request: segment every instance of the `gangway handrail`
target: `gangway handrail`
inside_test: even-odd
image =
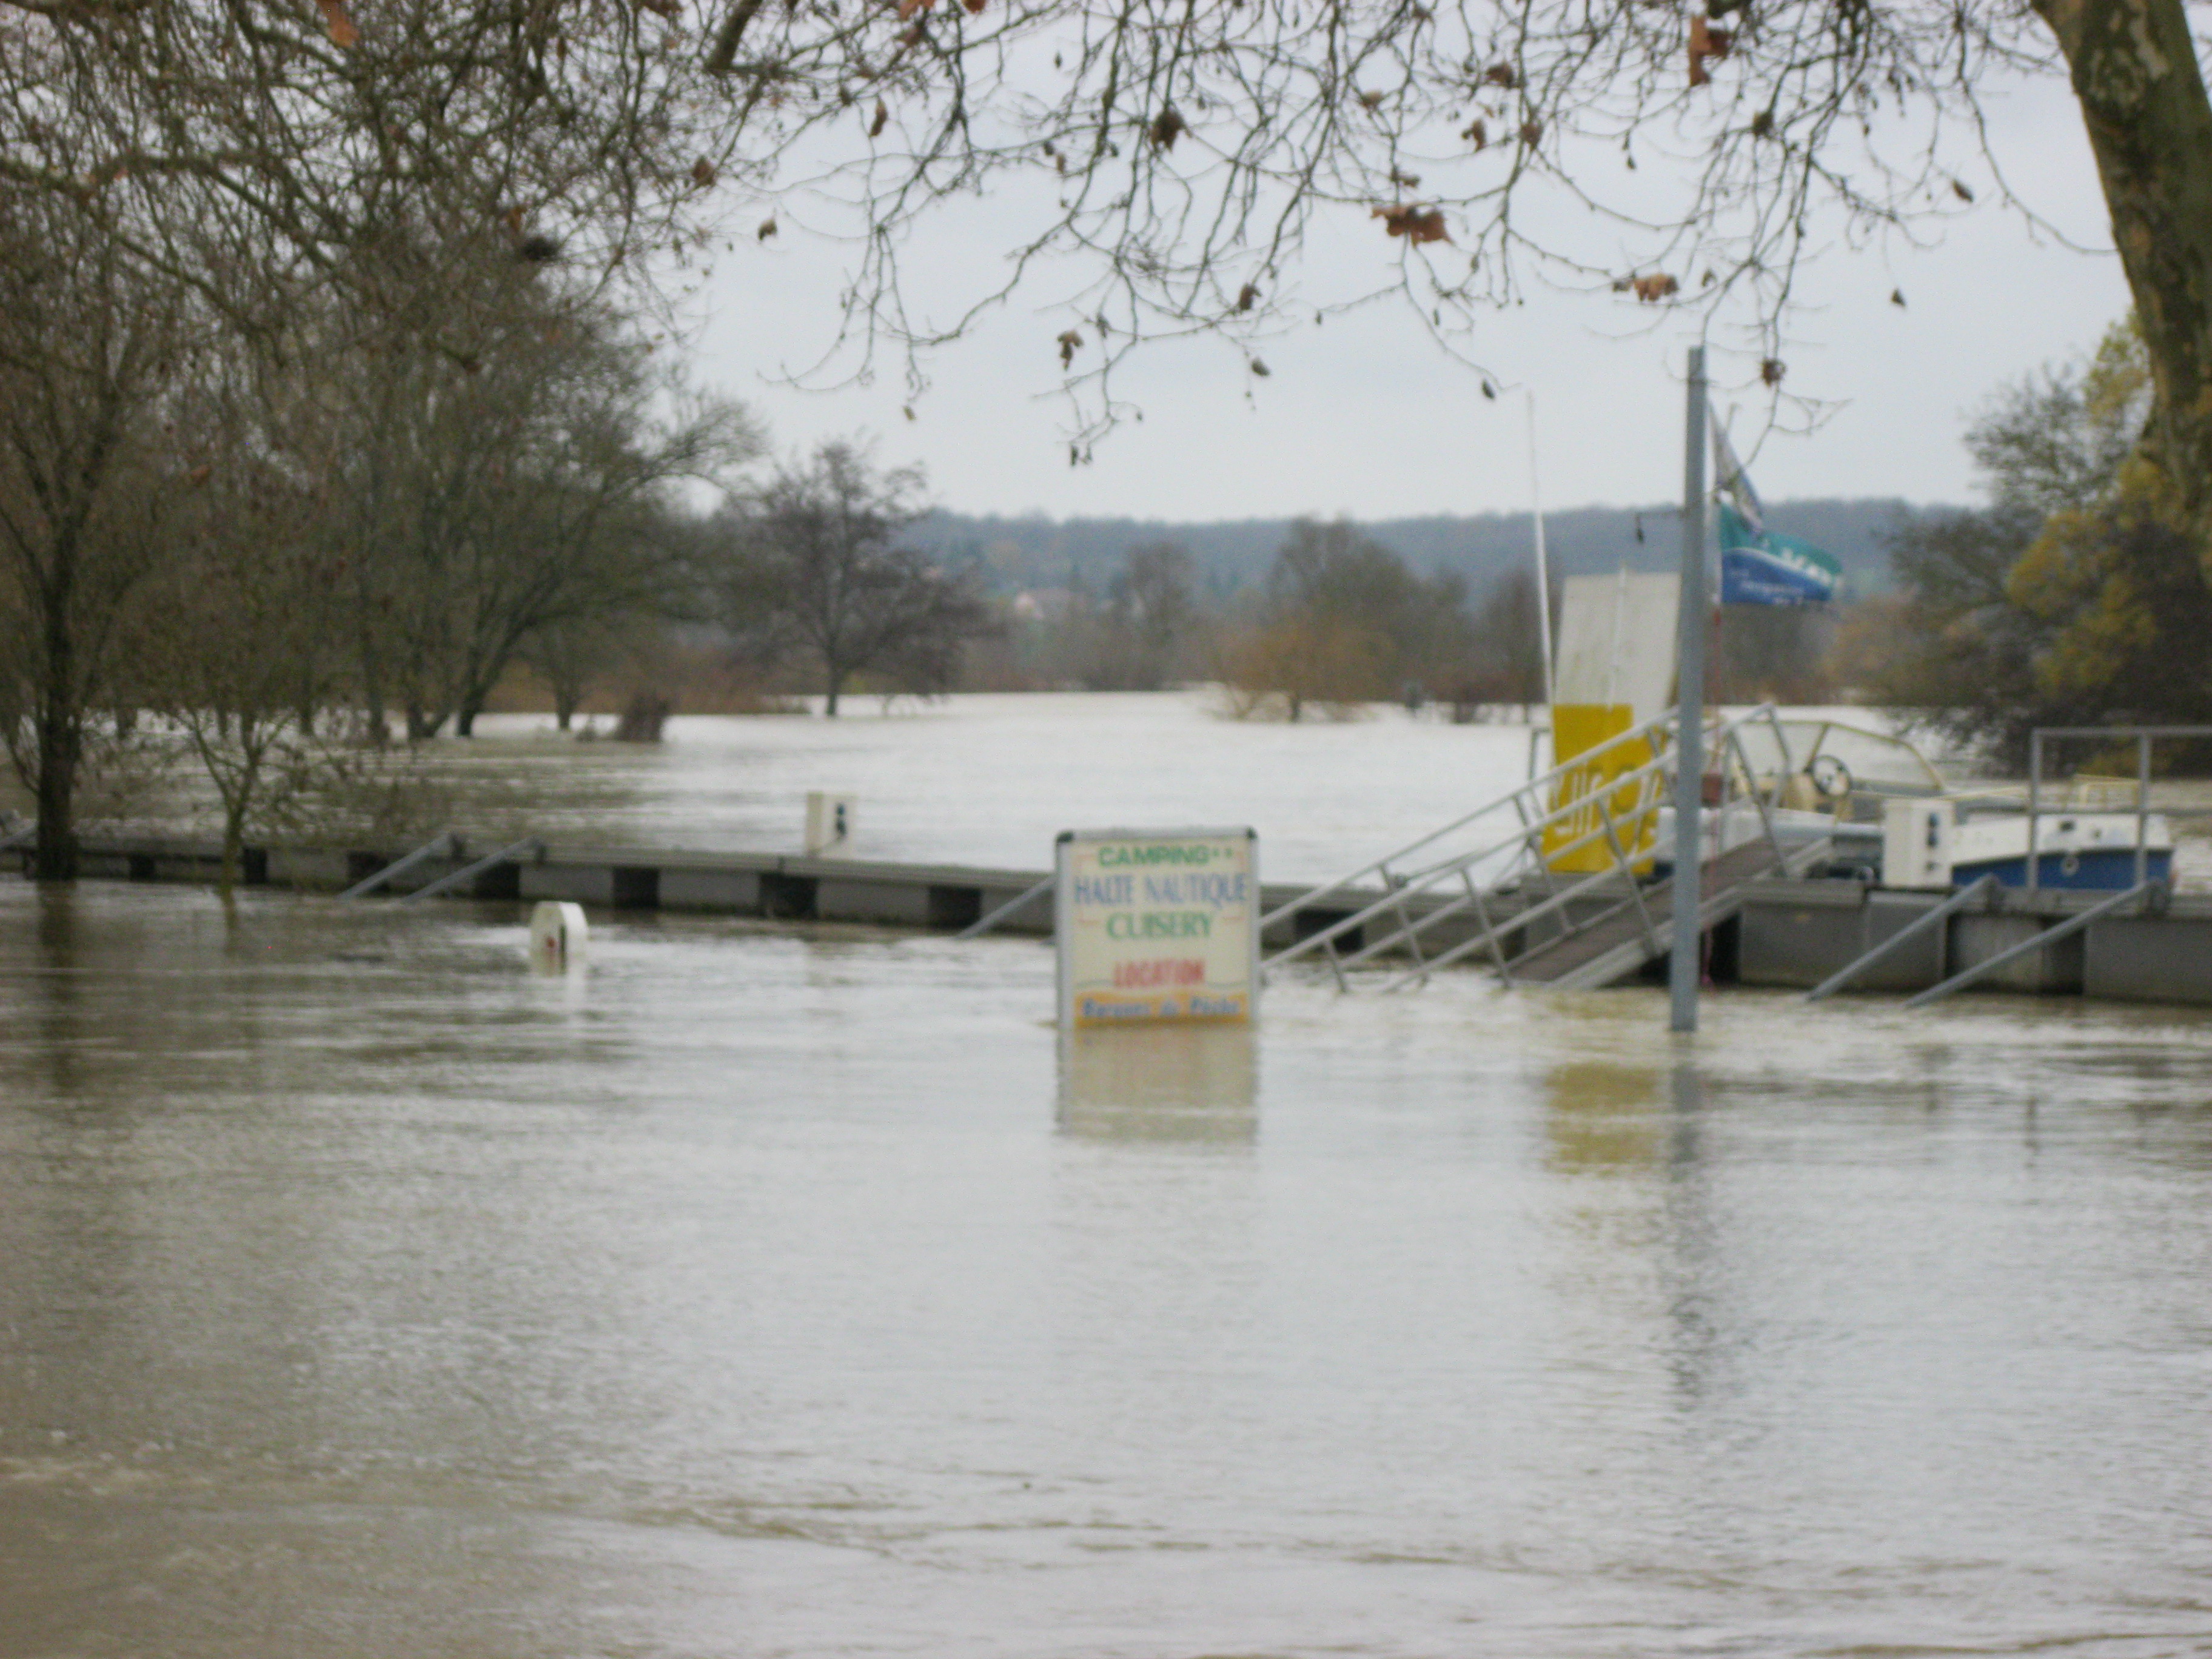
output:
[[[2152,878],[2124,890],[1906,1000],[1905,1009],[1919,1008],[1968,987],[1997,969],[2033,951],[2085,929],[2090,923],[2132,901],[2147,900],[2153,893],[2165,889],[2166,882]]]
[[[1516,797],[1541,791],[1571,772],[1586,769],[1592,761],[1613,750],[1672,726],[1675,716],[1671,710],[1640,726],[1626,730],[1527,781],[1491,801],[1339,879],[1311,890],[1262,916],[1261,924],[1263,928],[1294,912],[1376,875],[1396,885],[1389,866],[1499,809]],[[1431,871],[1424,868],[1401,878],[1406,881],[1419,880]],[[1613,780],[1607,787],[1617,787],[1622,780]]]
[[[459,856],[463,844],[459,834],[449,828],[412,852],[384,866],[337,895],[341,900],[363,897],[429,859],[442,855]]]
[[[543,839],[534,835],[525,837],[404,896],[398,902],[408,903],[442,894],[501,864],[513,861],[520,854],[532,851],[543,855],[547,847]]]
[[[1553,860],[1613,837],[1609,798],[1664,777],[1674,751],[1655,746],[1651,757],[1627,771],[1596,781],[1588,792],[1528,817],[1524,808],[1518,826],[1486,843],[1397,878],[1384,895],[1268,957],[1270,969],[1325,948],[1384,910],[1401,905],[1407,893],[1466,872],[1517,844],[1540,847],[1543,833],[1561,819],[1571,820],[1589,811],[1594,800],[1601,809],[1599,826],[1540,854]],[[1607,749],[1671,725],[1674,716],[1669,713],[1581,754],[1540,778],[1512,790],[1458,821],[1390,856],[1394,859],[1554,783]],[[1710,722],[1715,758],[1732,749],[1738,766],[1749,768],[1736,732],[1754,720],[1775,718],[1774,705],[1764,704],[1732,718],[1716,714]],[[1601,870],[1559,890],[1515,918],[1515,925],[1560,908],[1590,887],[1628,871],[1625,865]],[[1262,917],[1262,927],[1311,906],[1316,900],[1344,892],[1361,878],[1391,861],[1386,858],[1339,882],[1315,889]],[[1389,938],[1417,932],[1467,908],[1468,899],[1455,900]],[[1656,815],[1664,802],[1639,799],[1626,816]],[[1771,840],[1774,828],[1765,802],[1757,800],[1763,827]],[[1352,960],[1364,960],[1381,946],[1363,947]],[[1756,799],[1756,779],[1747,777],[1751,793]],[[1789,750],[1778,732],[1785,763]]]
[[[1998,882],[1994,873],[1984,875],[1913,921],[1910,924],[1857,957],[1805,994],[1804,1000],[1809,1003],[1825,999],[1914,939],[1946,921],[1949,917],[1995,887]]]
[[[1679,716],[1671,709],[1650,720],[1617,734],[1514,787],[1478,808],[1338,879],[1308,890],[1261,916],[1261,929],[1379,875],[1393,889],[1419,885],[1440,875],[1453,875],[1480,857],[1492,855],[1525,836],[1525,832],[1507,836],[1479,855],[1455,854],[1436,864],[1394,873],[1389,866],[1523,797],[1534,797],[1539,802],[1568,775],[1584,771],[1609,751],[1639,740],[1649,741],[1672,731]],[[1776,705],[1763,703],[1730,718],[1717,711],[1706,723],[1717,743],[1755,720],[1777,718]],[[1670,750],[1654,744],[1653,757],[1632,770],[1602,781],[1592,789],[1610,794],[1664,767]],[[1553,819],[1587,809],[1588,797],[1578,797],[1546,811],[1528,830],[1547,827]],[[1790,750],[1778,727],[1776,739],[1786,768]],[[1602,831],[1594,831],[1578,845],[1602,839]],[[1567,848],[1553,848],[1554,857]]]
[[[1488,946],[1490,939],[1479,936],[1458,944],[1425,964],[1404,970],[1379,988],[1382,994],[1389,994],[1414,981],[1425,981],[1433,972]],[[1778,862],[1766,874],[1795,875],[1833,843],[1826,837],[1783,856],[1777,847]],[[1705,892],[1698,906],[1701,933],[1709,918],[1716,918],[1730,901],[1730,890]],[[1610,919],[1630,907],[1630,900],[1624,900],[1584,926]],[[1644,919],[1647,941],[1653,930],[1647,913]],[[1650,948],[1647,961],[1666,953],[1661,949]],[[1519,920],[1515,917],[1492,931],[1501,932]],[[1661,889],[1671,891],[1672,878]]]

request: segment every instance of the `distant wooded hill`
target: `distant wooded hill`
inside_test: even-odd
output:
[[[1286,519],[1185,524],[1151,520],[979,516],[939,511],[930,514],[912,532],[917,544],[947,565],[980,564],[995,592],[1106,585],[1132,544],[1172,540],[1189,549],[1210,591],[1219,595],[1263,580],[1291,521]],[[1531,520],[1526,513],[1399,519],[1364,523],[1361,527],[1423,573],[1458,572],[1478,594],[1503,571],[1526,568],[1531,550]],[[1672,569],[1679,561],[1679,532],[1674,508],[1584,507],[1546,514],[1547,548],[1554,576],[1634,569]],[[1832,553],[1844,566],[1847,597],[1863,597],[1889,586],[1889,561],[1882,534],[1923,513],[1897,499],[1809,500],[1768,503],[1768,527],[1801,537]]]

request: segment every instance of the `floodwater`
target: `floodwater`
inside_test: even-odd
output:
[[[477,1659],[509,1656],[1126,1656],[2167,1655],[2212,1651],[2212,1020],[2197,1013],[1971,997],[1929,1012],[1740,992],[1712,1000],[1694,1044],[1667,1038],[1657,994],[1524,994],[1468,975],[1397,1000],[1273,989],[1256,1036],[1109,1031],[1066,1054],[1047,1025],[1051,954],[1036,943],[602,917],[585,973],[533,978],[514,908],[358,906],[255,891],[228,914],[200,891],[99,884],[47,893],[9,879],[0,894],[0,1644],[8,1659]]]
[[[1667,1038],[1659,994],[1502,992],[1472,973],[1398,999],[1272,988],[1257,1034],[1106,1031],[1066,1048],[1048,1025],[1052,954],[1036,942],[601,915],[585,972],[533,977],[517,907],[358,904],[254,890],[228,912],[200,890],[96,883],[47,892],[0,878],[0,1659],[539,1659],[781,1656],[1200,1659],[1204,1656],[2163,1655],[2212,1651],[2212,1013],[1976,996],[1911,1014],[1890,1000],[1718,995],[1693,1043]],[[510,720],[433,763],[465,828],[670,845],[791,848],[809,787],[858,794],[860,854],[1042,867],[1057,828],[1127,822],[1256,823],[1270,875],[1326,877],[1413,836],[1525,774],[1526,732],[1379,717],[1340,726],[1235,726],[1189,698],[982,699],[848,720],[678,720],[660,748],[569,744]]]
[[[799,851],[808,790],[855,796],[854,856],[1029,869],[1049,867],[1054,835],[1065,828],[1255,826],[1270,878],[1326,880],[1486,803],[1528,777],[1531,737],[1526,726],[1457,726],[1382,705],[1346,721],[1244,722],[1224,718],[1215,693],[975,695],[883,709],[875,698],[848,699],[840,718],[676,716],[659,745],[579,743],[555,733],[546,716],[487,716],[475,740],[434,744],[429,765],[456,823],[503,834],[541,833],[556,841],[733,851]]]

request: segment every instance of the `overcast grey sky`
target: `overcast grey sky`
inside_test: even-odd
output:
[[[1517,393],[1486,402],[1475,375],[1443,356],[1399,306],[1386,303],[1264,346],[1270,377],[1255,381],[1226,342],[1164,344],[1137,361],[1116,385],[1146,415],[1097,445],[1092,465],[1069,467],[1053,339],[1065,322],[1018,302],[933,360],[933,386],[908,422],[896,374],[875,386],[811,393],[774,384],[826,347],[836,326],[835,298],[850,250],[799,234],[787,216],[784,234],[757,243],[747,222],[706,287],[693,360],[699,380],[750,401],[783,452],[832,434],[872,434],[885,463],[921,462],[941,504],[963,511],[1212,520],[1310,513],[1368,517],[1522,510],[1529,498],[1524,406]],[[2039,240],[2017,214],[1995,205],[1950,222],[1936,248],[1834,246],[1808,270],[1787,358],[1790,387],[1844,405],[1815,435],[1771,437],[1750,471],[1765,496],[1899,495],[1920,503],[1972,499],[1971,470],[1959,441],[1966,416],[1998,384],[2087,350],[2128,304],[2116,258]],[[1535,392],[1545,505],[1650,503],[1680,494],[1682,362],[1693,322],[1643,332],[1652,315],[1627,301],[1539,291],[1480,326],[1476,349],[1500,380]],[[2065,88],[2052,83],[2002,99],[1994,125],[1996,151],[2021,196],[2076,242],[2103,251],[2108,230],[2079,115]],[[915,254],[927,276],[994,270],[1003,247],[988,202],[940,221]],[[1336,275],[1385,274],[1392,245],[1349,213],[1340,228],[1316,228],[1310,260]],[[1754,399],[1722,392],[1721,407],[1741,402],[1740,437],[1761,419]]]

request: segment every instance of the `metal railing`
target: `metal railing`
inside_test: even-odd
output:
[[[2030,769],[2026,801],[2027,824],[2026,885],[2031,899],[2039,891],[2039,813],[2044,784],[2045,743],[2054,740],[2133,741],[2136,748],[2136,765],[2134,814],[2136,819],[2132,884],[2140,890],[2148,880],[2147,848],[2153,744],[2160,739],[2212,740],[2212,726],[2183,725],[2034,728],[2030,738]]]
[[[1356,907],[1265,958],[1270,970],[1307,957],[1324,957],[1341,988],[1345,971],[1389,950],[1413,955],[1415,965],[1392,985],[1485,951],[1504,977],[1512,977],[1504,936],[1541,919],[1553,928],[1542,947],[1633,910],[1651,951],[1665,949],[1638,878],[1660,852],[1655,830],[1674,768],[1676,715],[1671,712],[1583,751],[1463,817],[1331,883],[1310,890],[1261,917],[1261,930],[1310,911],[1350,902]],[[1764,835],[1778,866],[1786,863],[1766,795],[1740,735],[1757,721],[1768,725],[1786,775],[1790,753],[1772,704],[1732,717],[1709,716],[1702,725],[1721,779],[1720,799],[1708,806],[1714,854],[1727,850],[1729,815],[1755,810]],[[1423,949],[1424,934],[1471,913],[1476,932],[1431,957]],[[1576,915],[1571,906],[1602,893],[1620,896],[1595,915]],[[1491,912],[1510,884],[1516,902],[1503,918]],[[1371,940],[1364,936],[1368,924],[1388,916],[1394,924]],[[1572,868],[1591,849],[1602,849],[1593,870]],[[1412,900],[1433,895],[1430,907],[1417,916]],[[1368,897],[1369,884],[1380,881],[1385,892]],[[1358,942],[1340,951],[1339,942],[1357,936]]]

